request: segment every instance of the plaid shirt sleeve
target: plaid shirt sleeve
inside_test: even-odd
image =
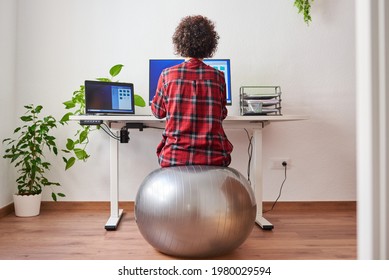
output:
[[[211,165],[228,166],[231,161],[230,154],[233,148],[232,144],[228,141],[221,122],[227,117],[226,98],[226,87],[223,73],[205,64],[201,60],[192,59],[177,66],[165,69],[160,75],[156,93],[151,105],[151,110],[156,118],[167,118],[161,141],[157,148],[159,163],[162,167],[181,165]]]
[[[164,76],[165,75],[161,74],[158,81],[157,90],[151,105],[152,111],[155,117],[161,119],[166,117],[166,109],[164,101]]]

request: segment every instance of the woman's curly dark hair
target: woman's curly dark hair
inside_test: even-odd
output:
[[[175,54],[181,55],[183,57],[203,58],[207,58],[212,57],[217,49],[218,41],[220,37],[215,30],[215,26],[213,22],[207,18],[200,15],[194,16],[188,16],[182,19],[179,25],[178,25],[172,38],[175,50]]]

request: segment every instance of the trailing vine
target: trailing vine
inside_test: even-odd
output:
[[[303,14],[304,18],[304,22],[306,22],[309,26],[309,24],[312,20],[310,12],[311,8],[311,3],[315,0],[295,0],[294,5],[298,9],[298,13],[299,13]]]
[[[68,156],[64,156],[63,160],[65,163],[65,171],[71,167],[75,164],[76,160],[86,161],[90,156],[86,150],[89,143],[89,133],[96,130],[100,129],[100,126],[93,127],[91,126],[82,126],[82,124],[73,137],[67,139],[66,148],[61,150]],[[60,123],[65,125],[69,120],[71,116],[76,115],[80,115],[85,114],[85,89],[84,85],[80,85],[79,89],[73,92],[72,98],[70,100],[63,102],[65,109],[70,111],[61,118]],[[110,77],[96,78],[96,80],[100,81],[113,82],[114,77],[116,77],[121,71],[124,65],[118,64],[110,68],[109,75],[110,73]],[[146,105],[144,100],[140,95],[135,94],[134,99],[134,106],[145,107]]]

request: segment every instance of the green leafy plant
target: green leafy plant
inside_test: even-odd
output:
[[[64,155],[63,159],[65,163],[65,171],[71,167],[75,164],[76,160],[86,161],[90,156],[86,151],[89,141],[89,134],[93,131],[97,130],[101,127],[97,126],[95,127],[87,126],[81,126],[76,132],[73,138],[67,138],[66,149],[61,150],[66,154],[70,156],[65,157]],[[65,109],[70,111],[61,118],[60,123],[65,125],[69,120],[71,116],[76,115],[85,114],[85,89],[84,85],[80,85],[78,90],[74,91],[71,99],[62,103],[65,105]],[[121,71],[124,66],[121,64],[117,64],[110,68],[109,73],[111,77],[106,77],[98,78],[95,80],[113,82],[118,82],[113,80]],[[143,107],[147,106],[144,100],[140,95],[135,94],[134,98],[134,102],[135,106]]]
[[[298,13],[302,13],[304,17],[304,23],[305,21],[308,25],[312,20],[310,12],[311,8],[311,2],[312,4],[313,0],[295,0],[294,5],[298,9]]]
[[[58,152],[56,143],[56,139],[51,133],[53,129],[57,128],[57,122],[55,118],[51,116],[40,116],[43,106],[39,105],[35,106],[32,104],[24,106],[27,110],[24,115],[19,118],[24,124],[13,131],[15,138],[7,138],[2,141],[7,147],[3,158],[10,159],[11,163],[16,166],[19,176],[16,180],[18,190],[17,194],[22,195],[36,195],[42,192],[43,187],[54,186],[59,186],[59,183],[50,181],[46,178],[46,172],[50,170],[51,165],[46,159],[45,155],[47,151],[57,156]],[[52,199],[57,202],[57,196],[64,197],[64,193],[57,193],[52,190]]]

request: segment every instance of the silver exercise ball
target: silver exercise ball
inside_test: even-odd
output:
[[[235,249],[244,242],[252,230],[255,223],[256,211],[256,201],[251,187],[246,179],[236,170],[228,167],[206,166],[178,166],[158,169],[149,174],[142,183],[138,191],[135,202],[135,217],[139,230],[147,242],[160,252],[173,256],[193,258],[210,257],[224,254]]]

